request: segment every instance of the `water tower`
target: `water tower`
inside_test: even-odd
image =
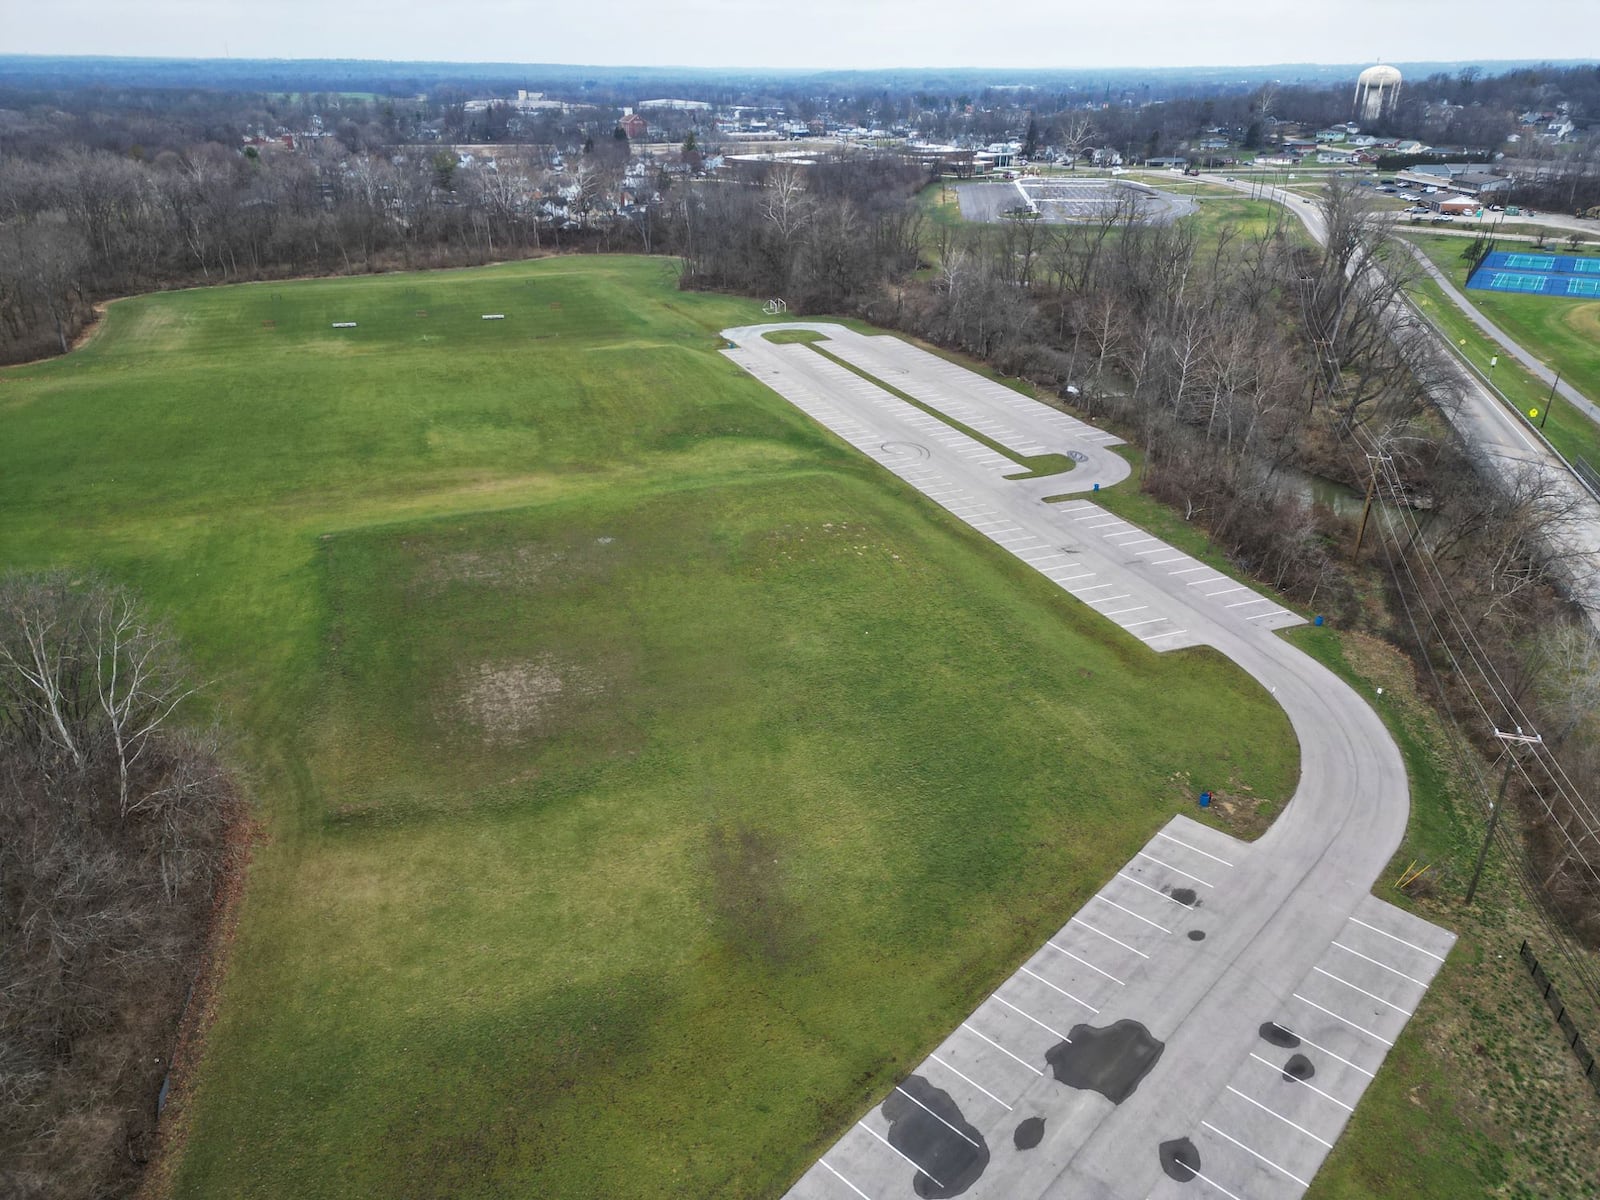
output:
[[[1392,66],[1381,64],[1365,69],[1358,78],[1354,100],[1354,115],[1357,120],[1363,122],[1380,122],[1392,116],[1398,101],[1402,80],[1400,72]]]

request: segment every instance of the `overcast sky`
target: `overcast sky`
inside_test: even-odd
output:
[[[1565,58],[1600,55],[1600,0],[1542,0],[1524,6],[1497,0],[1337,0],[1269,3],[1234,0],[1052,0],[1015,0],[1000,4],[958,0],[806,0],[802,3],[723,0],[441,0],[425,4],[390,0],[0,0],[0,52],[147,56],[341,58],[649,65],[852,68],[919,66],[1030,67],[1183,66],[1281,63]]]

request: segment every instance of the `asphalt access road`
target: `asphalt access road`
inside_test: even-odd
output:
[[[1445,337],[1424,320],[1404,323],[1405,336],[1433,339],[1441,369],[1430,386],[1431,396],[1469,448],[1483,460],[1484,473],[1512,479],[1532,472],[1552,497],[1551,508],[1560,508],[1566,514],[1547,528],[1547,539],[1575,600],[1584,607],[1593,625],[1600,629],[1600,504],[1576,478],[1564,463],[1453,354]],[[1320,246],[1327,244],[1326,224],[1319,206],[1291,193],[1209,174],[1203,179],[1282,204],[1295,214]],[[1502,334],[1501,341],[1530,371],[1547,371],[1532,355]],[[1563,388],[1563,394],[1576,403],[1580,398],[1573,389]]]
[[[1400,843],[1408,813],[1407,777],[1399,754],[1373,709],[1337,677],[1271,633],[1302,618],[1083,498],[1129,473],[1106,433],[890,337],[865,337],[836,325],[790,323],[728,330],[728,355],[829,429],[1156,652],[1202,643],[1217,648],[1269,689],[1288,714],[1301,748],[1301,785],[1268,834],[1249,846],[1182,817],[1174,821],[801,1178],[789,1195],[797,1200],[950,1196],[1143,1200],[1152,1195],[1234,1195],[1244,1200],[1297,1196],[1309,1182],[1449,948],[1453,937],[1370,897],[1370,887]],[[1081,461],[1070,474],[1019,480],[1014,462],[802,344],[773,345],[761,333],[803,327],[826,334],[825,350],[1021,456],[1063,452]]]

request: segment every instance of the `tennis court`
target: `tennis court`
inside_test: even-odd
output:
[[[1489,254],[1467,284],[1471,289],[1508,293],[1533,294],[1562,297],[1600,297],[1600,260],[1569,255],[1497,252]]]
[[[1509,292],[1540,293],[1544,292],[1547,284],[1552,277],[1544,274],[1528,274],[1512,272],[1494,272],[1487,283],[1479,283],[1475,285],[1486,290]]]

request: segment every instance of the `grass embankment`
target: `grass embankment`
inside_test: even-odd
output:
[[[1156,656],[832,438],[716,353],[718,329],[761,320],[753,302],[679,293],[663,260],[566,258],[484,270],[169,293],[113,305],[92,344],[68,358],[0,373],[0,563],[99,569],[134,585],[173,620],[197,659],[266,819],[230,971],[193,1100],[175,1186],[180,1197],[775,1195],[1189,798],[1175,779],[1238,779],[1263,796],[1285,796],[1298,766],[1284,718],[1257,686],[1207,651]]]
[[[1410,664],[1393,648],[1364,635],[1301,626],[1283,635],[1370,697],[1403,752],[1411,785],[1412,810],[1407,836],[1374,894],[1457,931],[1459,941],[1307,1193],[1307,1200],[1363,1200],[1375,1196],[1404,1196],[1422,1200],[1453,1200],[1466,1195],[1538,1200],[1600,1193],[1600,1167],[1591,1151],[1600,1139],[1600,1109],[1516,950],[1525,935],[1541,946],[1541,921],[1497,854],[1491,856],[1476,904],[1469,911],[1460,903],[1482,836],[1482,790],[1465,776],[1438,715],[1418,693]],[[1412,863],[1429,868],[1427,896],[1412,899],[1392,886]],[[1545,941],[1540,957],[1553,958]]]
[[[1600,391],[1600,350],[1573,333],[1592,327],[1593,337],[1600,338],[1600,301],[1465,291],[1465,263],[1459,256],[1466,243],[1453,239],[1412,238],[1471,303],[1529,352],[1560,372],[1564,380],[1593,400]],[[1600,467],[1600,426],[1556,393],[1520,364],[1500,342],[1486,335],[1434,281],[1420,273],[1408,290],[1421,312],[1447,336],[1458,352],[1493,382],[1531,426],[1542,426],[1540,431],[1566,457],[1580,456]],[[1531,409],[1541,414],[1536,419],[1527,416]]]

